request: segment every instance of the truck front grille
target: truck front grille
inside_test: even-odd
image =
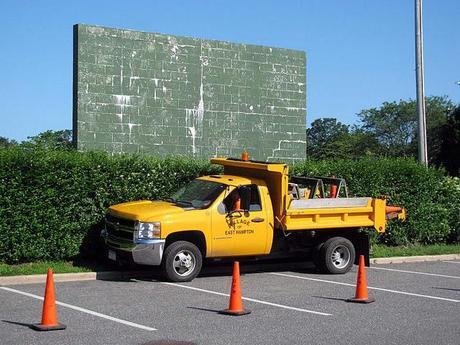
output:
[[[127,240],[132,241],[133,239],[133,235],[135,227],[135,222],[136,221],[118,217],[108,214],[107,213],[105,221],[107,233],[110,238],[117,239]]]

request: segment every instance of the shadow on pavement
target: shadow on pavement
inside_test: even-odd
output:
[[[32,326],[30,325],[32,324],[19,322],[6,320],[0,320],[3,322],[11,324],[18,325],[30,328]]]
[[[199,307],[189,306],[186,308],[193,309],[202,311],[206,311],[216,313],[216,314],[220,312],[220,310],[217,310],[205,308]]]
[[[316,274],[318,273],[314,265],[307,261],[300,261],[297,259],[287,259],[247,260],[243,260],[240,260],[240,271],[241,275],[257,273],[282,272],[288,271],[297,273]],[[96,280],[113,281],[135,282],[135,279],[145,281],[165,281],[159,267],[141,266],[136,266],[134,270],[101,272],[96,272]],[[208,277],[231,276],[233,268],[233,260],[223,260],[218,262],[205,262],[198,278]]]
[[[150,342],[139,344],[142,345],[196,345],[196,343],[189,342],[183,341],[179,341],[163,339],[163,340],[152,341]]]
[[[327,297],[321,296],[312,296],[310,297],[324,299],[329,300],[342,301],[347,302],[348,299],[340,298]]]
[[[460,289],[449,288],[437,287],[433,287],[434,289],[443,290],[458,292],[460,292]]]

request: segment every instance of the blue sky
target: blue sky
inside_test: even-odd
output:
[[[413,0],[283,1],[266,0],[198,1],[139,1],[135,0],[125,1],[54,1],[0,0],[0,90],[2,97],[0,111],[0,136],[21,140],[49,129],[57,130],[71,128],[72,119],[72,24],[80,23],[196,37],[289,48],[307,51],[307,124],[319,117],[336,117],[349,125],[357,121],[356,113],[366,108],[377,107],[384,101],[415,98],[414,19]],[[424,0],[424,16],[425,82],[427,95],[445,95],[460,104],[460,86],[455,83],[460,80],[460,26],[457,21],[460,11],[460,0]]]

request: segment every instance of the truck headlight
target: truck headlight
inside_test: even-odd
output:
[[[136,231],[134,232],[135,238],[136,239],[144,239],[146,240],[160,237],[161,231],[161,226],[160,222],[137,222],[136,225]]]

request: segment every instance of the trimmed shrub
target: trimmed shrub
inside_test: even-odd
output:
[[[141,157],[132,155],[112,156],[98,152],[83,153],[71,151],[4,149],[0,151],[0,261],[9,263],[42,260],[68,259],[80,253],[87,257],[93,255],[97,244],[97,238],[107,206],[121,202],[142,199],[156,199],[165,197],[195,177],[218,172],[218,168],[204,161],[170,157],[162,158]]]
[[[34,150],[10,148],[0,150],[0,262],[14,263],[41,260],[69,259],[79,254],[89,258],[98,252],[98,237],[107,206],[121,202],[143,199],[157,199],[167,196],[195,177],[202,175],[220,173],[220,168],[205,161],[174,157],[159,158],[130,155],[111,156],[100,152],[83,153],[72,151]],[[312,176],[326,176],[335,175],[346,179],[352,196],[375,196],[388,195],[390,202],[408,208],[408,218],[406,223],[391,222],[385,235],[378,241],[389,244],[457,242],[460,236],[460,180],[445,177],[442,171],[430,168],[426,169],[412,160],[367,158],[355,161],[347,160],[312,162],[306,161],[291,167],[293,174]]]

